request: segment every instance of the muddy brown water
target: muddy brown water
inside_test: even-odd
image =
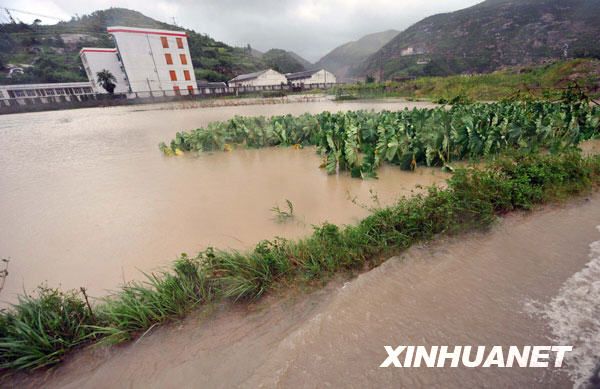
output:
[[[287,298],[273,298],[253,306],[239,305],[221,307],[210,313],[195,313],[182,322],[157,328],[137,342],[122,347],[89,349],[74,355],[58,368],[28,377],[17,377],[7,383],[20,387],[78,388],[125,387],[201,387],[214,388],[253,387],[310,388],[335,387],[434,387],[445,388],[486,387],[569,388],[580,377],[579,366],[589,366],[597,354],[599,326],[597,319],[600,290],[597,280],[600,273],[600,195],[558,207],[549,207],[532,214],[513,214],[503,219],[489,230],[413,248],[353,280],[335,280],[324,289],[308,294],[294,294]],[[383,345],[537,345],[562,344],[575,342],[577,359],[567,358],[568,369],[525,368],[378,368],[386,356]],[[576,322],[585,322],[585,328],[578,328]]]
[[[93,296],[101,296],[126,281],[141,277],[141,271],[148,272],[170,264],[180,252],[195,253],[210,245],[220,248],[247,249],[262,239],[278,236],[293,238],[309,234],[313,225],[328,221],[341,224],[355,222],[368,213],[347,198],[357,196],[360,203],[369,204],[372,189],[384,203],[409,193],[418,184],[427,185],[444,180],[444,173],[422,168],[415,175],[389,166],[379,171],[380,180],[362,181],[345,175],[328,176],[319,168],[320,160],[313,149],[298,150],[288,149],[237,150],[233,152],[169,158],[163,156],[156,147],[160,141],[169,141],[177,131],[193,129],[213,121],[228,119],[235,115],[261,115],[365,109],[399,109],[428,104],[377,101],[340,103],[318,102],[189,109],[186,105],[171,104],[148,106],[101,108],[9,115],[0,117],[0,258],[10,257],[9,274],[0,297],[1,302],[14,302],[17,294],[43,283],[68,289],[85,286]],[[287,198],[295,205],[296,220],[285,224],[277,224],[270,209],[277,205],[284,207]]]

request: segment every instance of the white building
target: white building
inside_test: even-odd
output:
[[[117,26],[108,27],[107,31],[114,36],[117,48],[131,92],[154,92],[161,91],[168,95],[174,95],[194,93],[197,87],[189,49],[186,32]]]
[[[279,86],[283,84],[286,85],[287,83],[287,78],[280,73],[272,69],[268,69],[261,71],[247,74],[243,74],[236,77],[229,81],[229,86],[232,87],[259,86]]]
[[[336,78],[334,74],[324,69],[318,70],[312,70],[294,73],[289,73],[285,75],[287,79],[291,85],[296,86],[316,84],[332,84],[336,83]]]
[[[122,65],[119,58],[116,48],[82,48],[80,51],[80,57],[89,80],[95,93],[108,93],[105,89],[97,83],[97,73],[102,71],[107,70],[114,75],[116,80],[114,93],[125,93],[129,92],[129,84]]]

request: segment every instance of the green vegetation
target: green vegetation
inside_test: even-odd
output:
[[[522,153],[499,158],[483,167],[457,169],[446,188],[431,187],[426,194],[400,200],[392,206],[378,209],[358,224],[341,227],[327,223],[315,227],[311,236],[300,240],[275,239],[258,243],[254,249],[247,252],[223,251],[210,248],[193,257],[184,254],[175,262],[171,271],[147,274],[146,281],[129,283],[113,295],[93,306],[88,304],[86,293],[64,292],[43,287],[35,295],[25,296],[10,309],[0,313],[0,369],[29,369],[56,363],[71,349],[94,341],[121,342],[143,334],[158,324],[182,317],[191,310],[222,299],[245,301],[257,299],[270,290],[293,283],[310,283],[327,278],[337,272],[356,271],[376,266],[389,256],[396,254],[417,242],[428,240],[440,234],[454,234],[490,225],[497,216],[513,210],[528,210],[538,204],[586,192],[600,183],[600,157],[585,158],[575,152],[556,155]]]
[[[293,204],[290,200],[286,199],[287,210],[283,209],[282,209],[277,205],[271,208],[271,211],[275,214],[275,218],[278,222],[282,223],[294,218],[295,217],[294,212],[294,208]]]
[[[105,69],[96,73],[98,84],[110,94],[112,95],[116,86],[116,79],[113,74],[109,71]]]
[[[0,313],[0,368],[12,367],[25,368],[39,367],[58,362],[65,352],[87,341],[92,329],[88,327],[93,321],[93,315],[80,295],[73,291],[65,293],[44,287],[39,287],[35,296],[22,296],[10,311]]]
[[[269,68],[271,68],[283,74],[288,73],[300,72],[306,70],[305,65],[291,53],[281,49],[271,49],[263,54],[261,58]]]
[[[398,111],[368,112],[364,111],[331,113],[326,112],[315,115],[259,117],[237,117],[225,122],[210,123],[207,128],[201,128],[188,132],[179,132],[169,145],[161,143],[160,148],[167,156],[187,151],[202,151],[225,150],[237,145],[254,148],[274,146],[307,145],[316,145],[318,153],[323,156],[323,166],[330,175],[347,169],[354,177],[374,177],[379,166],[385,162],[397,165],[404,169],[414,169],[417,165],[438,166],[448,166],[452,161],[484,157],[519,148],[535,151],[545,149],[555,152],[574,147],[582,141],[599,135],[600,107],[591,107],[587,100],[578,100],[579,96],[572,100],[565,94],[565,100],[559,103],[539,102],[504,102],[489,104],[457,104],[449,108],[418,109]]]
[[[397,81],[389,81],[382,83],[351,84],[338,86],[335,92],[337,97],[372,98],[399,97],[439,99],[449,100],[457,96],[464,96],[473,100],[484,101],[500,100],[512,97],[535,98],[547,98],[552,99],[560,97],[561,88],[566,88],[575,82],[592,97],[600,97],[600,60],[579,59],[568,61],[560,61],[542,66],[524,67],[514,67],[487,74],[449,76],[445,77],[421,77],[413,80]]]

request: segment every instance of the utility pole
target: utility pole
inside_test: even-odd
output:
[[[178,26],[175,16],[170,17],[172,18],[172,21],[174,26]]]

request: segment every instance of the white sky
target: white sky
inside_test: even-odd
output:
[[[208,35],[231,45],[244,46],[249,43],[255,48],[265,51],[271,48],[280,48],[294,51],[311,61],[315,61],[335,47],[370,33],[391,29],[402,30],[423,18],[437,13],[453,11],[476,4],[482,0],[153,0],[0,0],[0,8],[7,7],[69,20],[75,14],[84,15],[100,9],[119,7],[134,9],[158,20],[171,23],[173,16],[179,25]],[[17,12],[12,12],[17,19],[27,23],[31,22],[37,17]],[[0,22],[6,22],[6,14],[2,8],[0,12]],[[56,21],[40,17],[44,23]]]

